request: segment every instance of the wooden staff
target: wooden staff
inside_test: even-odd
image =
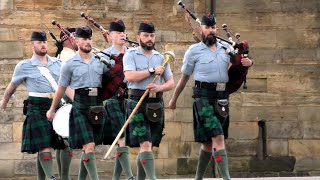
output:
[[[113,148],[120,138],[120,137],[126,128],[129,124],[132,118],[138,109],[141,105],[146,96],[149,94],[150,89],[146,89],[146,90],[140,99],[135,107],[126,121],[124,125],[118,134],[110,147],[104,157],[105,160],[109,155],[111,152]],[[172,51],[168,51],[164,53],[165,58],[163,64],[161,65],[165,66],[170,61],[174,61],[174,53]],[[154,83],[159,76],[158,73],[154,78],[151,83]]]

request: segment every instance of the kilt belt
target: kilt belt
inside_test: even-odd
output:
[[[131,89],[128,90],[128,95],[140,97],[145,93],[145,90]],[[154,98],[161,99],[163,95],[163,92],[159,92],[154,95],[153,93],[149,93],[149,96],[146,96],[147,99],[149,97]]]
[[[76,88],[75,93],[81,95],[94,96],[98,96],[98,88],[80,88],[78,89],[77,90]]]
[[[197,87],[201,89],[205,89],[217,91],[225,91],[226,85],[226,83],[220,83],[212,82],[212,83],[197,81],[196,79],[195,83],[195,87]]]
[[[54,92],[48,93],[41,93],[33,92],[29,92],[28,95],[34,97],[46,98],[53,99],[54,95]]]

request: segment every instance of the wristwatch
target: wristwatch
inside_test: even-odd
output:
[[[153,68],[149,68],[148,70],[151,76],[152,75],[155,73],[155,69]]]

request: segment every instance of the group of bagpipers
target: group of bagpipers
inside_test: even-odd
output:
[[[115,152],[115,164],[112,179],[119,180],[123,171],[128,179],[156,179],[155,162],[152,147],[159,147],[165,126],[163,92],[175,89],[168,105],[170,109],[179,108],[178,98],[192,75],[195,82],[192,88],[193,94],[193,126],[195,142],[201,143],[195,180],[203,179],[207,167],[210,160],[214,160],[224,180],[230,180],[227,155],[224,142],[228,135],[229,117],[229,95],[238,89],[242,83],[248,69],[253,63],[251,59],[239,53],[239,46],[235,48],[223,41],[217,39],[216,18],[210,14],[202,17],[201,24],[193,34],[197,42],[189,47],[185,53],[181,69],[181,76],[176,85],[168,61],[173,59],[172,53],[162,54],[155,50],[155,27],[152,22],[144,21],[139,24],[137,36],[137,47],[126,47],[128,41],[125,31],[126,27],[123,21],[118,19],[111,22],[108,30],[102,34],[112,42],[112,46],[102,51],[97,51],[92,45],[92,30],[90,26],[61,29],[60,40],[56,43],[62,47],[56,57],[52,57],[47,54],[47,37],[45,32],[32,31],[31,38],[32,58],[20,61],[15,67],[11,81],[7,87],[0,103],[1,110],[5,110],[10,98],[21,83],[25,84],[29,96],[25,102],[24,111],[26,118],[23,125],[21,152],[37,153],[37,176],[38,180],[51,179],[58,179],[54,174],[52,168],[52,151],[55,150],[59,176],[63,180],[71,180],[69,170],[73,154],[73,149],[82,149],[80,161],[78,180],[85,180],[88,176],[93,180],[100,179],[96,164],[95,146],[102,144],[107,145],[118,143]],[[69,121],[68,136],[63,137],[57,133],[52,124],[56,112],[63,104],[62,99],[73,106],[65,121]],[[137,171],[134,177],[132,172],[129,157],[129,147],[139,147],[140,150],[136,158]],[[246,73],[239,75],[230,74],[230,64],[233,69]]]

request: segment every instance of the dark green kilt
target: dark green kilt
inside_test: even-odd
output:
[[[130,147],[140,147],[140,143],[147,141],[152,142],[152,146],[160,147],[159,146],[159,145],[163,136],[164,122],[164,115],[161,120],[162,121],[157,122],[153,122],[148,120],[144,115],[145,108],[145,104],[147,101],[152,102],[152,101],[156,102],[157,101],[159,102],[159,100],[153,100],[148,99],[142,102],[142,104],[131,120],[127,128],[126,129],[126,136],[125,134],[126,144]],[[128,118],[133,110],[136,106],[140,98],[140,97],[129,96],[126,103],[126,110],[125,115],[126,119]],[[161,110],[164,111],[163,105],[163,101],[161,98],[160,102],[161,101],[162,106]]]
[[[111,145],[123,126],[125,122],[125,116],[123,108],[122,108],[124,100],[116,98],[118,97],[116,96],[105,101],[104,106],[106,110],[106,122],[104,126],[103,135],[103,144],[106,145]],[[121,137],[125,137],[123,133]]]
[[[25,120],[23,124],[22,137],[22,143],[21,152],[36,153],[45,148],[51,148],[57,149],[58,147],[57,141],[59,136],[53,131],[52,123],[46,118],[46,113],[49,109],[51,105],[52,99],[47,98],[33,97],[28,97],[28,108]]]
[[[195,88],[194,86],[193,90],[194,94],[193,111],[193,118],[194,134],[195,142],[199,142],[203,143],[211,140],[211,138],[220,135],[228,135],[229,117],[225,118],[221,116],[217,115],[214,109],[214,100],[219,99],[227,99],[229,96],[229,94],[225,92],[209,91],[210,90]],[[227,139],[227,136],[224,138]]]
[[[97,145],[102,144],[102,134],[104,123],[106,121],[105,115],[100,125],[93,124],[89,121],[88,116],[88,111],[90,106],[93,106],[102,105],[102,100],[100,97],[96,96],[91,96],[75,94],[74,99],[73,105],[71,110],[69,124],[69,139],[70,147],[74,149],[82,149],[83,145],[94,142],[96,146]]]

